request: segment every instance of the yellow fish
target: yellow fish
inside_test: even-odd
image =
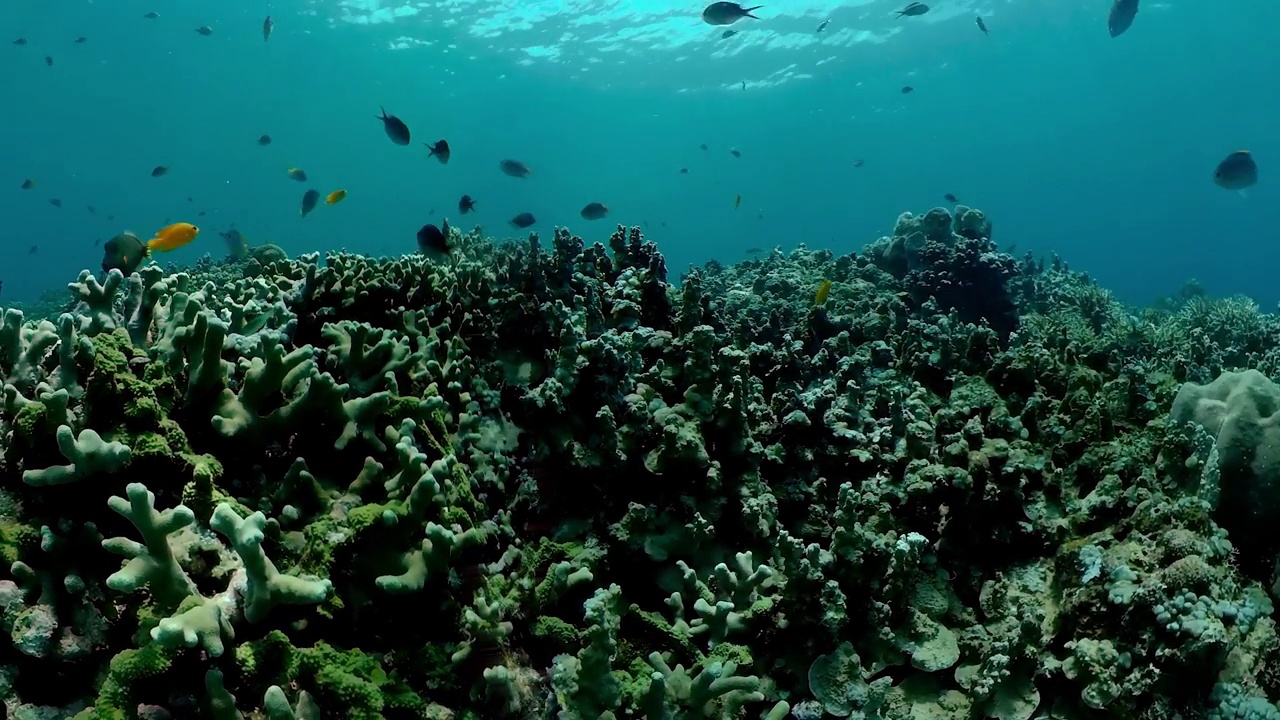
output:
[[[735,210],[739,208],[741,203],[741,196],[740,194],[735,197],[734,205],[735,209]]]
[[[815,306],[823,306],[827,300],[832,284],[831,280],[822,280],[817,289],[815,296]]]
[[[326,204],[330,205],[334,205],[340,202],[347,196],[347,190],[337,190],[330,193],[326,198]]]
[[[296,181],[304,182],[308,179],[305,171],[299,168],[289,168],[288,173],[289,177]]]
[[[148,256],[152,251],[167,252],[174,250],[187,244],[194,240],[201,230],[191,223],[174,223],[159,230],[152,239],[147,241],[147,252]]]

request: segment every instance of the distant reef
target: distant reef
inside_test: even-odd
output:
[[[181,272],[82,273],[52,310],[0,310],[0,621],[0,690],[9,718],[98,720],[207,718],[449,720],[648,718],[1024,720],[1280,719],[1280,646],[1272,613],[1280,523],[1280,323],[1245,299],[1210,299],[1194,285],[1148,309],[1129,308],[1064,262],[1001,253],[984,213],[963,206],[900,216],[892,233],[851,254],[779,248],[734,264],[710,263],[671,284],[662,254],[635,228],[618,227],[605,244],[589,244],[565,230],[504,244],[451,229],[444,258],[258,253]]]

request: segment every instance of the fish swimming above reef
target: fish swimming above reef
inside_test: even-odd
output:
[[[475,207],[475,201],[470,195],[463,194],[458,203],[458,208],[461,214],[467,214],[474,211]]]
[[[195,29],[195,32],[203,36],[211,36],[213,33],[213,29],[208,26],[202,26]]]
[[[167,174],[169,170],[166,166],[155,166],[151,172],[151,177],[161,177]]]
[[[1241,150],[1232,153],[1220,162],[1214,171],[1214,182],[1221,187],[1234,190],[1243,190],[1256,184],[1258,179],[1258,167],[1251,153],[1245,150]]]
[[[976,24],[979,29],[985,34],[983,35],[989,35],[988,29],[983,18],[979,16],[975,18]]]
[[[305,192],[301,202],[300,211],[300,215],[304,218],[314,210],[318,203],[321,194],[316,189],[310,189]]]
[[[344,188],[331,192],[325,199],[326,204],[330,205],[334,205],[342,201],[347,196],[347,192]]]
[[[1114,0],[1108,16],[1108,30],[1111,37],[1117,37],[1123,34],[1131,27],[1138,11],[1139,0]]]
[[[418,231],[416,237],[419,250],[424,255],[437,259],[449,253],[451,249],[447,221],[445,221],[442,228],[432,224],[425,224]]]
[[[441,164],[448,164],[451,154],[449,143],[444,138],[434,143],[423,143],[429,149],[431,157],[435,157]]]
[[[274,24],[272,17],[268,15],[263,22],[263,32],[264,42],[269,40],[273,30]]]
[[[920,16],[929,12],[929,6],[920,2],[911,2],[901,10],[896,12],[898,17],[911,16]]]
[[[266,146],[272,144],[272,139],[270,135],[264,134],[257,139],[257,144],[261,146]]]
[[[525,229],[535,224],[536,220],[535,216],[531,213],[527,212],[522,212],[511,219],[509,223],[513,226],[519,229]]]
[[[720,37],[723,39],[727,39],[739,33],[738,31],[730,29],[723,31]]]
[[[710,4],[703,10],[701,17],[707,24],[719,26],[730,25],[744,18],[760,19],[751,13],[763,6],[756,6],[745,8],[735,2],[722,1]]]
[[[598,202],[591,202],[584,206],[580,212],[581,217],[587,220],[596,220],[605,218],[609,212],[609,208],[603,204]]]
[[[104,273],[116,268],[127,276],[136,271],[143,263],[149,255],[149,250],[146,243],[131,232],[123,232],[118,235],[106,241],[103,245],[104,254],[101,266]]]
[[[153,251],[168,252],[189,244],[200,234],[200,228],[193,224],[181,222],[168,225],[157,231],[154,237],[146,242],[148,254]]]
[[[301,183],[307,181],[308,177],[304,170],[294,167],[296,168],[289,168],[287,172],[290,178]]]
[[[503,159],[499,165],[503,173],[509,176],[519,178],[527,178],[532,172],[530,168],[522,162],[510,159]]]
[[[385,134],[396,144],[401,145],[408,145],[410,142],[410,131],[406,124],[396,116],[387,114],[384,108],[381,109],[382,115],[378,118],[383,121]]]

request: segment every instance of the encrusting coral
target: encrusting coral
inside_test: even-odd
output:
[[[1063,263],[1000,253],[982,212],[963,207],[900,217],[892,233],[849,256],[800,248],[728,266],[712,262],[671,285],[662,255],[637,230],[619,227],[606,244],[589,244],[565,231],[504,245],[453,230],[451,258],[247,254],[181,272],[83,273],[70,287],[74,304],[43,319],[12,308],[0,314],[0,549],[9,575],[0,579],[0,693],[10,717],[139,718],[685,718],[1206,718],[1280,718],[1280,646],[1271,612],[1277,543],[1265,516],[1242,517],[1240,507],[1274,508],[1280,468],[1265,440],[1279,406],[1280,321],[1239,300],[1209,300],[1192,288],[1152,309],[1131,310]],[[825,304],[813,302],[821,280],[832,282]]]

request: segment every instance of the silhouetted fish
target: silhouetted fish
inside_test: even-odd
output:
[[[393,115],[388,115],[383,107],[380,119],[384,122],[384,129],[387,135],[395,144],[402,145],[408,145],[410,142],[410,131],[406,124],[397,117]]]
[[[1115,0],[1110,10],[1108,20],[1108,29],[1111,37],[1118,37],[1127,31],[1131,26],[1136,16],[1138,9],[1138,0]]]

